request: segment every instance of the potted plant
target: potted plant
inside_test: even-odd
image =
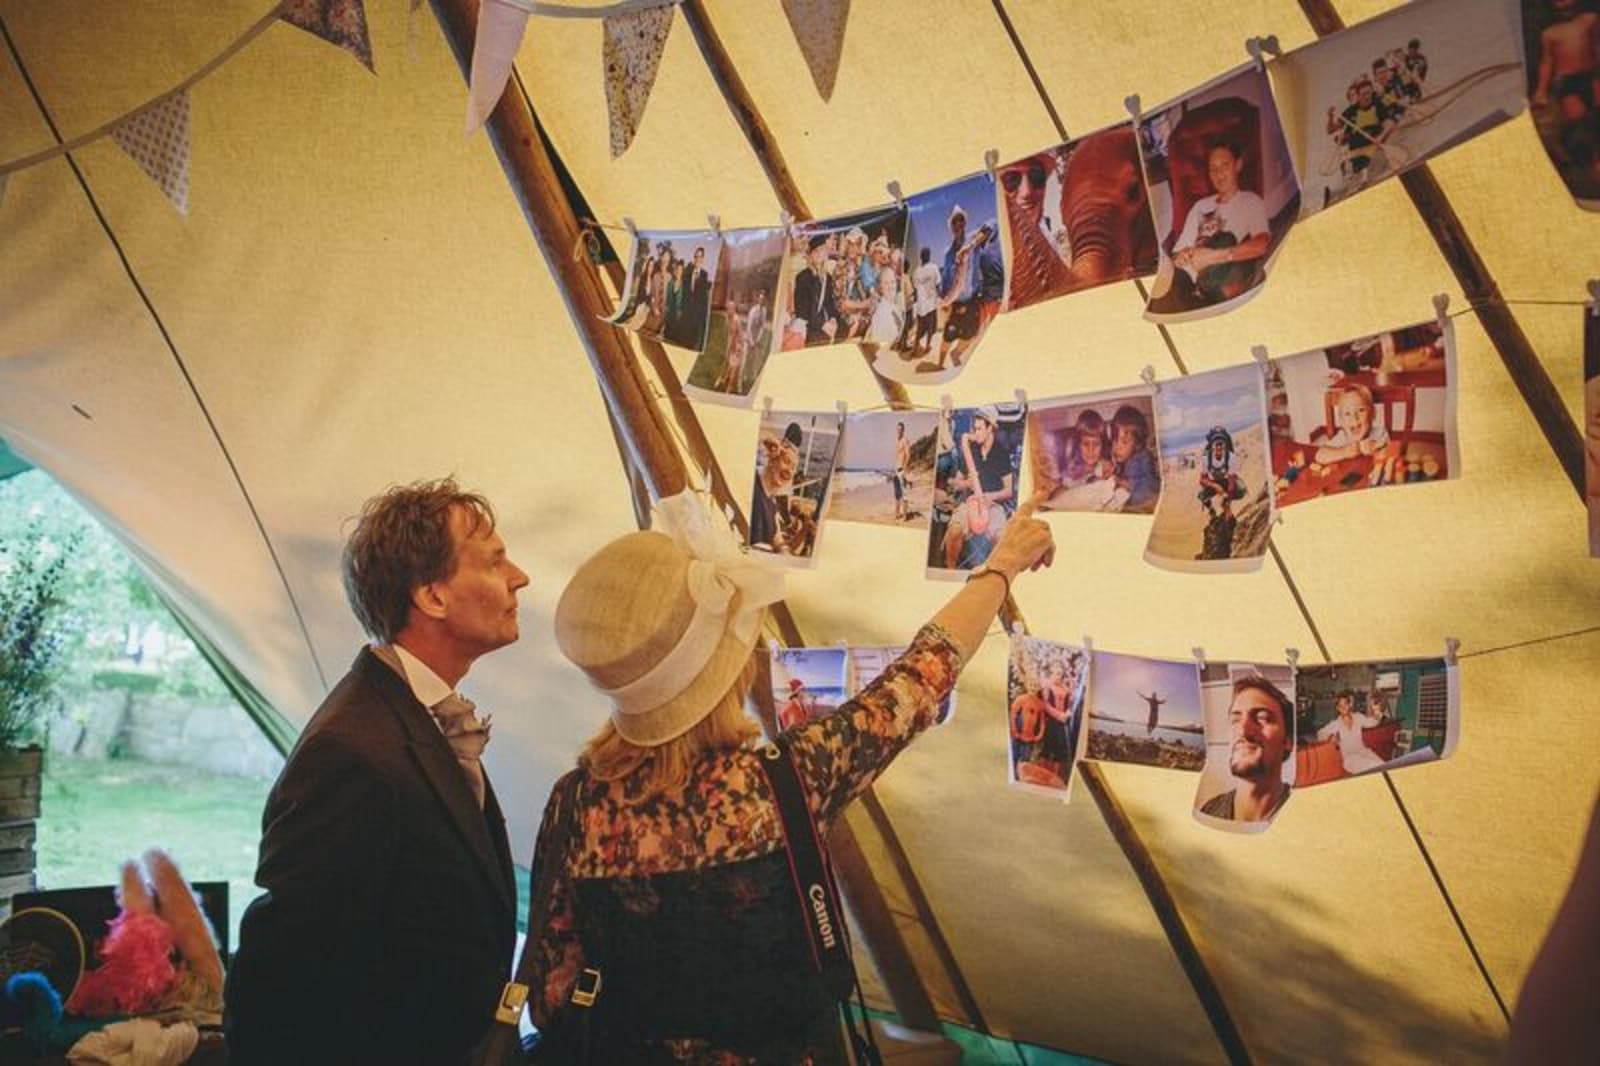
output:
[[[0,907],[7,908],[14,893],[34,889],[34,845],[40,806],[40,779],[43,753],[37,742],[41,718],[55,700],[55,668],[64,639],[58,610],[65,568],[71,545],[54,544],[33,524],[19,537],[0,544]]]

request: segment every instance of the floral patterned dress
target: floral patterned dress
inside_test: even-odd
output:
[[[530,1005],[536,1026],[547,1026],[567,1006],[577,975],[590,964],[603,970],[603,988],[590,1029],[595,1062],[693,1064],[839,1063],[846,1062],[835,1008],[815,972],[789,873],[780,817],[757,752],[741,749],[705,753],[684,790],[632,803],[641,790],[634,780],[581,782],[579,824],[552,893],[549,921],[537,943],[538,963]],[[865,790],[914,736],[933,723],[962,666],[961,653],[944,629],[929,624],[882,675],[837,711],[790,731],[793,757],[813,815],[824,829],[851,800]],[[550,861],[551,809],[547,808],[534,863]]]

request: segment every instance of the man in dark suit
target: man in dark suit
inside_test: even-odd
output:
[[[489,728],[453,690],[477,657],[518,639],[516,594],[529,579],[507,556],[488,502],[447,479],[392,489],[367,502],[344,550],[343,579],[353,610],[373,639],[308,723],[267,799],[256,881],[265,891],[243,914],[238,951],[227,980],[225,1024],[230,1064],[452,1064],[462,1062],[488,1030],[511,967],[515,936],[515,886],[503,816],[478,760]]]
[[[815,234],[808,245],[807,266],[796,275],[793,287],[793,314],[806,322],[806,345],[824,345],[830,343],[837,331],[838,312],[830,279],[825,270],[828,237]]]
[[[708,323],[712,284],[709,274],[704,265],[705,252],[703,247],[695,247],[689,270],[690,277],[686,280],[688,287],[688,320],[687,340],[691,341],[690,347],[703,348],[706,342],[706,331]]]

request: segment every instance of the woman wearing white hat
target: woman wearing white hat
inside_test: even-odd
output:
[[[754,652],[765,607],[782,597],[782,575],[731,550],[698,502],[685,495],[661,502],[663,532],[630,533],[603,548],[580,567],[558,603],[555,620],[558,645],[611,701],[611,716],[552,795],[535,851],[534,910],[548,892],[547,916],[530,914],[534,960],[530,1005],[536,1025],[558,1035],[596,984],[603,984],[586,1037],[592,1062],[845,1062],[836,1004],[818,977],[790,874],[782,823],[754,741],[760,731],[744,708],[756,674]],[[918,632],[905,653],[839,710],[784,734],[810,812],[822,832],[935,717],[964,663],[979,646],[1016,576],[1052,562],[1054,542],[1029,503],[1009,523],[985,566]]]

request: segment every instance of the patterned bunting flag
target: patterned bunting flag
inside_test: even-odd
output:
[[[184,90],[130,116],[111,130],[111,135],[119,145],[160,188],[181,214],[188,214],[190,105],[188,91]]]
[[[375,72],[371,47],[362,0],[288,0],[280,16],[285,21],[325,40],[350,53],[370,71]]]
[[[825,101],[830,99],[834,88],[839,65],[845,28],[850,8],[850,0],[782,0],[782,7],[811,73],[818,92]]]
[[[489,0],[480,6],[470,72],[466,130],[469,135],[482,126],[500,98],[508,79],[526,27],[528,13],[513,6]]]
[[[610,152],[614,159],[626,151],[636,134],[654,82],[673,17],[673,4],[605,17],[603,56],[606,92],[610,122]]]

